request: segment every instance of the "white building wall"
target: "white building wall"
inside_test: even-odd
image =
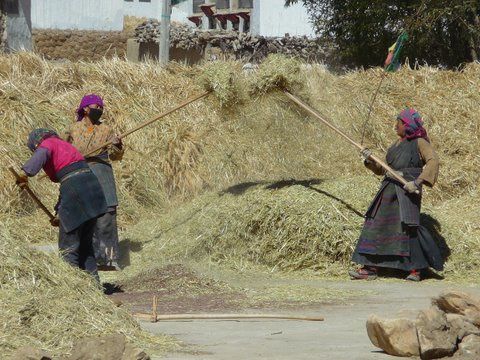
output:
[[[302,4],[298,3],[289,7],[284,6],[285,0],[254,0],[251,18],[251,32],[256,35],[276,37],[284,36],[287,33],[293,36],[305,36],[313,37],[315,34],[312,24],[310,22],[306,9]]]
[[[129,16],[143,17],[150,18],[160,19],[161,15],[161,4],[162,0],[152,0],[149,2],[141,2],[138,0],[129,1],[121,0],[117,0],[123,2],[124,10],[124,15]]]
[[[172,11],[171,20],[179,23],[183,23],[188,24],[193,26],[194,24],[188,20],[189,19],[187,18],[193,14],[193,0],[188,0],[181,2],[177,5],[172,7]]]
[[[149,3],[145,2],[141,2],[138,0],[129,1],[121,0],[124,4],[124,15],[131,16],[153,18],[161,21],[162,1],[164,0],[153,0]],[[187,18],[191,16],[193,7],[193,0],[185,0],[174,6],[172,8],[171,20],[176,22],[190,24],[194,25]]]
[[[124,0],[31,0],[31,13],[32,27],[39,29],[59,29],[64,30],[68,29],[77,30],[99,30],[118,31],[123,29],[124,4]]]

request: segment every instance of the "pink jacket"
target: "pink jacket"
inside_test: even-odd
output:
[[[56,174],[62,169],[67,166],[73,163],[84,160],[84,158],[82,155],[74,146],[67,142],[56,137],[49,137],[40,143],[39,147],[48,149],[50,154],[50,158],[44,166],[44,170],[52,181],[58,181],[56,178]]]

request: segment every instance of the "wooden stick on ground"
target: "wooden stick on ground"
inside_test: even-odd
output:
[[[169,110],[168,110],[154,118],[147,121],[117,136],[121,139],[153,123],[154,122],[159,120],[180,109],[196,101],[209,95],[213,91],[208,91],[201,94],[188,99],[184,102]],[[85,158],[100,150],[112,144],[111,140],[104,143],[85,154],[83,154]]]
[[[306,104],[297,97],[289,92],[288,90],[284,90],[284,92],[288,98],[289,98],[299,106],[306,111],[318,119],[322,122],[327,126],[336,132],[349,142],[360,150],[366,149],[365,147],[355,141],[339,129],[333,125],[315,110]],[[389,166],[383,161],[376,156],[372,154],[369,158],[376,162],[383,168],[387,171],[392,174],[393,177],[403,185],[404,185],[408,182],[404,178],[393,169]],[[420,193],[417,189],[416,194]]]
[[[154,324],[155,323],[158,321],[157,304],[157,296],[155,295],[153,295],[152,306],[152,311],[151,320]]]
[[[276,314],[179,314],[159,315],[157,314],[156,321],[177,320],[194,320],[198,319],[209,320],[225,320],[248,319],[280,319],[287,320],[310,321],[324,321],[323,317],[292,316]],[[134,313],[133,316],[139,319],[152,320],[152,314],[138,313]]]
[[[30,195],[30,196],[39,207],[47,214],[50,219],[51,220],[55,218],[55,217],[41,201],[29,187],[27,183],[23,189]],[[14,175],[17,180],[21,177],[20,176],[15,170],[13,167],[9,167],[10,172]]]

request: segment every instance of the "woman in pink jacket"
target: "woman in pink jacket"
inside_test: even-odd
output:
[[[65,260],[72,265],[87,271],[99,281],[92,240],[97,218],[107,211],[106,201],[100,183],[92,172],[79,151],[69,143],[60,139],[54,131],[46,129],[36,129],[29,134],[27,146],[33,153],[32,157],[22,166],[23,174],[17,182],[21,186],[28,182],[28,177],[34,176],[43,168],[46,173],[52,181],[60,183],[60,194],[59,201],[56,207],[59,224],[52,220],[52,225],[59,225],[59,247]]]

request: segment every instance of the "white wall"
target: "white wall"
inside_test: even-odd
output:
[[[133,16],[151,18],[161,20],[162,0],[153,0],[149,3],[141,2],[139,0],[127,1],[121,0],[124,4],[124,14],[127,16]],[[189,24],[189,23],[193,25],[188,19],[188,16],[190,16],[192,11],[191,11],[193,4],[193,0],[186,0],[172,7],[171,20],[177,22]]]
[[[287,33],[293,36],[305,36],[313,37],[315,34],[313,27],[309,21],[308,15],[306,9],[302,4],[298,3],[292,6],[285,8],[284,6],[285,0],[254,0],[251,18],[251,30],[253,34],[265,36],[283,36]]]
[[[31,11],[32,27],[40,29],[61,29],[94,30],[122,30],[123,26],[124,4],[124,0],[32,0]]]
[[[188,20],[188,17],[192,15],[193,5],[193,0],[187,0],[182,2],[181,2],[177,5],[172,7],[172,11],[171,20],[176,22],[188,24],[194,26],[192,22]]]
[[[150,18],[160,19],[161,15],[161,0],[152,0],[149,2],[141,2],[138,0],[128,1],[122,0],[118,0],[123,2],[124,11],[124,15],[129,16],[143,17]]]

